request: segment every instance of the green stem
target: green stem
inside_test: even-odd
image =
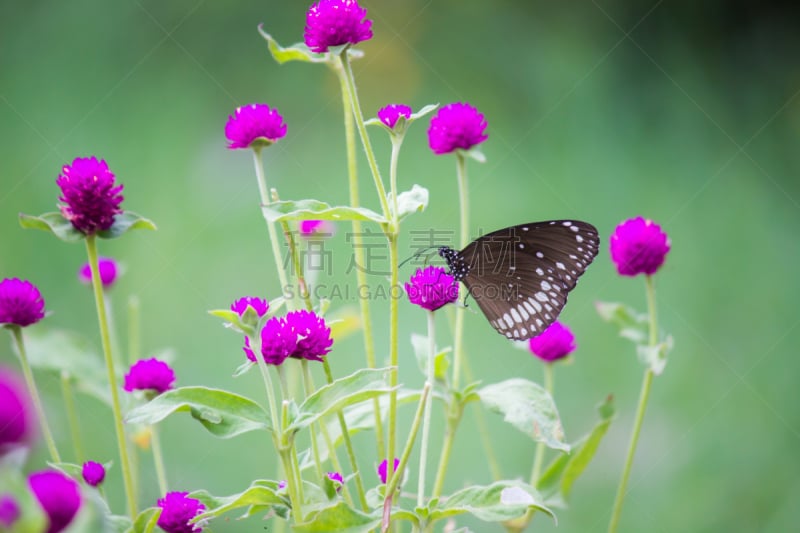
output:
[[[431,497],[436,498],[440,496],[442,491],[447,468],[458,426],[460,422],[463,412],[463,406],[457,404],[455,399],[452,398],[448,406],[447,423],[446,431],[435,482]]]
[[[620,483],[616,495],[608,531],[612,533],[616,532],[619,524],[622,508],[627,491],[627,486],[644,417],[654,375],[652,369],[648,368],[645,372],[637,408],[634,425]],[[657,342],[657,319],[656,314],[655,291],[652,277],[648,275],[645,279],[649,314],[649,338],[650,346],[655,346]]]
[[[392,369],[390,373],[390,384],[391,390],[389,394],[388,427],[387,452],[386,459],[390,462],[394,460],[395,454],[397,423],[397,401],[399,353],[398,346],[399,326],[398,322],[399,308],[399,297],[394,296],[394,288],[398,286],[399,273],[398,262],[397,234],[389,234],[391,275],[390,280],[390,365]]]
[[[359,101],[354,78],[348,55],[348,49],[344,48],[339,56],[343,73],[346,81],[346,89],[349,93],[349,97],[352,111],[367,159],[382,209],[384,217],[388,221],[390,218],[390,211],[386,193],[368,133],[366,127]]]
[[[35,411],[39,419],[41,428],[51,459],[55,463],[60,463],[61,459],[49,426],[39,393],[35,383],[33,373],[28,360],[24,344],[21,327],[14,325],[10,327],[19,354],[24,378],[29,392],[33,401]]]
[[[340,426],[342,435],[350,464],[354,474],[354,478],[356,485],[360,504],[365,511],[369,509],[368,503],[366,499],[366,493],[353,446],[347,426],[343,411],[339,409],[337,416]],[[329,385],[334,381],[330,366],[327,358],[323,358],[323,369],[326,377],[326,381]]]
[[[502,473],[491,440],[491,436],[486,419],[485,413],[480,402],[472,402],[472,408],[474,415],[474,419],[476,423],[487,462],[493,479],[496,481],[502,480]],[[468,382],[472,383],[476,381],[470,365],[469,360],[465,358],[463,361],[464,374]]]
[[[414,418],[403,451],[399,460],[397,469],[393,472],[394,458],[387,462],[387,486],[385,492],[384,508],[382,532],[388,531],[390,521],[391,503],[411,454],[418,430],[423,420],[424,409],[429,397],[431,390],[430,384],[426,382],[423,388]]]
[[[132,295],[128,300],[128,360],[131,365],[141,358],[141,332],[140,309],[140,303],[138,297]]]
[[[113,416],[119,452],[128,509],[131,518],[135,519],[137,512],[136,497],[127,449],[127,440],[123,424],[117,379],[115,370],[102,286],[99,271],[96,238],[93,234],[86,237],[85,242],[92,275],[92,283],[97,311],[102,345],[111,395]]]
[[[535,487],[540,477],[546,447],[544,442],[539,442],[536,448],[535,457],[530,481],[530,485]],[[544,363],[544,377],[545,389],[552,397],[554,389],[554,378],[553,363]]]
[[[67,416],[74,451],[77,464],[84,464],[85,458],[80,431],[80,425],[69,374],[63,370],[61,373],[61,381],[62,395],[64,402],[64,406]]]
[[[271,246],[281,286],[281,293],[288,289],[288,282],[285,270],[283,266],[281,253],[274,224],[265,217],[269,234]],[[270,199],[266,182],[260,148],[253,149],[254,165],[260,194],[261,204],[265,205],[270,203]]]
[[[324,474],[321,461],[315,426],[312,424],[310,427],[310,433],[312,453],[318,478],[321,484]],[[301,363],[304,391],[307,398],[309,396],[315,391],[311,380],[311,376],[307,360],[303,359]],[[330,450],[330,454],[333,455],[333,450]],[[322,422],[319,426],[323,427]]]
[[[459,192],[460,214],[460,249],[464,249],[467,245],[469,240],[469,211],[468,194],[465,157],[460,152],[456,152],[456,161],[457,179]],[[454,357],[453,380],[453,389],[457,390],[460,383],[460,379],[463,355],[463,335],[465,314],[463,309],[457,307],[456,312],[454,335]]]
[[[417,506],[422,507],[424,503],[427,457],[432,409],[432,401],[429,397],[425,403],[420,450],[420,459],[417,500]],[[426,373],[427,377],[425,386],[429,388],[433,387],[435,379],[434,361],[436,353],[435,342],[435,323],[433,311],[428,311],[427,314],[429,349],[426,368]]]
[[[166,494],[168,489],[162,451],[158,429],[156,426],[151,426],[151,440],[152,452],[156,471],[160,494]]]
[[[358,171],[357,167],[355,129],[352,107],[352,102],[346,76],[340,60],[336,65],[335,71],[340,84],[344,116],[349,192],[349,200],[351,207],[359,207]],[[359,304],[367,368],[377,368],[370,311],[370,300],[366,298],[359,298]],[[365,260],[361,221],[352,220],[354,260],[356,265],[364,265]],[[376,397],[373,401],[375,421],[375,429],[378,457],[384,456],[385,450],[380,403]],[[356,278],[358,287],[367,287],[366,273],[363,269],[356,267]]]

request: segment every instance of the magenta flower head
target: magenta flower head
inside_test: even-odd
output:
[[[78,483],[62,473],[54,470],[45,470],[28,475],[28,483],[32,491],[50,521],[46,533],[57,533],[65,529],[70,523],[81,507],[81,496]]]
[[[21,327],[25,327],[36,323],[45,316],[44,308],[45,303],[37,287],[27,280],[21,280],[17,278],[7,278],[0,281],[0,324],[13,324]]]
[[[82,476],[85,482],[92,487],[96,487],[104,481],[106,473],[104,466],[98,462],[88,461],[82,465]]]
[[[377,114],[378,119],[384,124],[391,129],[393,130],[400,116],[406,117],[404,119],[409,119],[412,113],[412,108],[402,104],[390,104],[380,109]]]
[[[287,127],[283,122],[283,118],[277,110],[266,105],[254,103],[237,108],[233,116],[229,116],[228,120],[225,126],[225,136],[230,142],[228,149],[259,148],[273,144],[286,135]]]
[[[172,388],[176,378],[174,371],[168,364],[155,358],[144,360],[140,360],[135,363],[124,377],[124,390],[131,393],[135,390],[155,391],[155,393],[160,394]]]
[[[330,480],[334,482],[337,492],[341,491],[342,486],[344,482],[342,475],[338,472],[327,472],[327,476]]]
[[[267,300],[256,297],[251,297],[244,297],[237,300],[231,304],[230,309],[235,312],[241,317],[244,315],[248,307],[252,307],[260,319],[266,314],[269,308],[269,304]]]
[[[0,494],[0,529],[5,528],[10,529],[14,523],[18,520],[21,514],[20,506],[11,494]]]
[[[285,318],[287,324],[296,336],[296,347],[290,356],[296,358],[323,362],[323,356],[330,352],[330,348],[333,343],[331,336],[331,330],[327,325],[324,319],[312,311],[299,310],[288,313]]]
[[[36,434],[36,419],[32,401],[22,380],[12,371],[0,367],[0,458],[6,453],[19,446],[27,446],[31,444]]]
[[[381,483],[386,484],[387,482],[387,461],[385,458],[379,465],[377,471],[379,477],[381,481]],[[394,460],[393,472],[396,472],[397,468],[399,464],[399,460],[396,457]]]
[[[330,221],[324,220],[302,220],[298,226],[301,237],[307,238],[318,237],[328,237],[333,235],[334,227]]]
[[[660,226],[652,221],[639,216],[625,221],[618,225],[610,238],[610,254],[619,274],[625,276],[635,276],[640,274],[653,275],[663,263],[667,254],[670,250],[670,241],[666,233],[662,231]]]
[[[455,302],[458,298],[458,283],[453,276],[447,274],[444,268],[432,265],[422,269],[418,269],[405,285],[405,290],[408,295],[410,302],[430,311],[434,311],[449,303]]]
[[[432,151],[438,155],[450,153],[457,149],[468,150],[486,140],[488,136],[485,132],[487,124],[483,114],[469,104],[457,102],[449,104],[439,109],[432,119],[428,130],[429,146]]]
[[[117,278],[119,273],[119,268],[117,262],[111,258],[100,257],[98,261],[98,266],[101,282],[104,288],[108,289],[113,285]],[[90,264],[87,261],[80,269],[78,273],[79,281],[87,285],[91,285],[92,281],[92,276]]]
[[[575,339],[573,334],[570,329],[559,321],[555,321],[547,328],[543,332],[529,340],[529,348],[532,353],[540,359],[546,362],[550,363],[560,359],[573,352],[576,348]]]
[[[361,7],[356,0],[321,0],[311,6],[307,12],[304,39],[305,43],[315,53],[326,53],[329,47],[347,44],[352,44],[371,39],[373,35],[371,29],[372,21],[365,19],[367,10]]]
[[[187,497],[188,492],[167,492],[165,497],[157,501],[157,506],[161,508],[161,513],[156,524],[167,533],[188,533],[201,532],[203,528],[196,524],[190,525],[188,522],[196,516],[205,510],[205,505],[200,501],[196,499]]]
[[[261,352],[263,359],[267,364],[278,365],[282,364],[286,359],[294,353],[297,348],[297,337],[288,324],[285,318],[279,317],[271,317],[264,325],[261,331]],[[249,345],[248,341],[245,345]]]
[[[86,235],[92,235],[99,231],[108,230],[113,224],[115,215],[123,213],[119,206],[123,199],[121,193],[124,185],[116,185],[115,177],[104,160],[99,160],[95,157],[75,158],[71,165],[65,165],[56,181],[62,192],[60,200],[66,204],[60,206],[61,214],[71,222],[74,228]]]

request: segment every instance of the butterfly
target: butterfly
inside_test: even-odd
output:
[[[598,253],[599,237],[595,226],[585,222],[569,220],[556,220],[523,224],[502,229],[479,237],[460,251],[447,247],[438,247],[438,253],[446,261],[450,275],[464,284],[494,329],[512,340],[524,340],[538,335],[556,320],[567,301],[567,296]]]

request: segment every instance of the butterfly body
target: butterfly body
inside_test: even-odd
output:
[[[585,222],[568,220],[556,220],[523,224],[499,230],[480,237],[459,251],[446,247],[439,248],[438,252],[448,265],[449,273],[457,280],[463,282],[492,326],[500,333],[511,339],[523,340],[536,336],[556,320],[567,301],[567,296],[598,252],[599,238],[595,227]]]

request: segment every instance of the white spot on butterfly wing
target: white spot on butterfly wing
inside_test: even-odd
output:
[[[547,295],[543,292],[540,291],[536,293],[534,295],[537,301],[544,302],[548,301],[548,299]]]
[[[564,264],[560,262],[556,262],[556,267],[561,270],[565,270],[565,266]]]
[[[550,283],[546,281],[542,281],[540,285],[542,290],[547,291],[551,289],[551,285]]]
[[[513,327],[513,322],[508,312],[506,312],[503,316],[503,318],[505,321],[509,329]]]
[[[544,275],[544,270],[539,267],[537,267],[535,271],[537,275],[542,276]]]
[[[544,254],[540,251],[537,251],[535,255],[536,255],[537,258],[542,259],[544,258]]]
[[[512,308],[510,312],[515,322],[520,323],[522,322],[522,318],[516,308]]]

